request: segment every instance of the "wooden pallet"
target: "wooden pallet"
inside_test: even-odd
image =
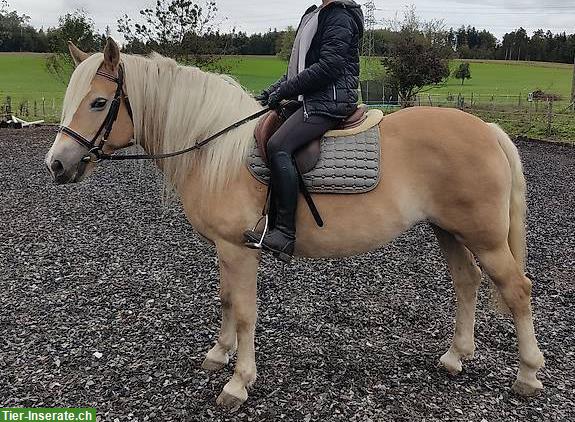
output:
[[[0,126],[5,127],[21,128],[33,126],[43,124],[45,120],[40,120],[29,122],[19,118],[13,115],[5,115],[0,118]]]

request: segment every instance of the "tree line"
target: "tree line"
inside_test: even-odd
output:
[[[214,16],[217,11],[216,3],[211,0],[201,4],[192,0],[159,0],[154,7],[141,10],[137,23],[129,15],[119,19],[117,28],[126,38],[125,51],[133,53],[144,53],[154,50],[167,55],[179,55],[172,47],[184,46],[187,54],[245,55],[289,55],[290,42],[293,38],[294,29],[281,30],[271,29],[263,33],[248,34],[241,31],[220,32],[214,25]],[[543,61],[573,63],[575,51],[575,34],[555,33],[539,29],[530,36],[523,27],[504,35],[501,41],[491,32],[463,26],[442,31],[446,44],[453,52],[453,58]],[[92,19],[84,12],[79,10],[62,15],[56,27],[35,29],[30,23],[30,17],[10,9],[7,0],[1,0],[0,5],[0,52],[62,52],[66,50],[66,40],[72,39],[85,51],[99,50],[106,33],[98,33]],[[372,50],[376,56],[388,56],[401,29],[374,29]]]
[[[575,34],[568,35],[564,32],[556,34],[540,29],[529,36],[526,30],[522,27],[514,31],[505,34],[500,43],[494,35],[485,30],[479,31],[474,27],[462,27],[455,31],[451,29],[448,34],[448,39],[460,59],[485,59],[531,61],[539,61],[573,63],[575,51]]]
[[[66,51],[68,38],[76,41],[78,45],[86,51],[92,51],[99,50],[107,34],[99,34],[95,31],[93,22],[86,13],[80,10],[67,13],[59,18],[59,24],[55,27],[37,29],[30,25],[30,17],[24,14],[19,14],[13,10],[9,10],[9,6],[6,0],[1,0],[0,5],[0,52],[37,52],[42,53]]]

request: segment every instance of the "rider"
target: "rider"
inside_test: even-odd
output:
[[[295,214],[298,197],[298,178],[292,156],[296,151],[335,127],[343,120],[355,112],[357,108],[359,77],[359,45],[364,29],[364,20],[361,6],[351,0],[323,0],[320,7],[312,6],[305,12],[297,31],[286,75],[255,98],[270,109],[279,109],[281,100],[298,100],[299,106],[267,143],[267,155],[272,175],[272,205],[275,210],[275,222],[262,241],[263,248],[273,252],[286,262],[293,255],[295,240]],[[246,235],[248,241],[254,240],[248,231]]]

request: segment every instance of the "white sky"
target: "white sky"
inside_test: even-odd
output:
[[[427,18],[444,19],[447,28],[470,24],[480,29],[488,29],[500,37],[505,33],[522,26],[530,32],[540,28],[557,32],[575,33],[575,0],[390,0],[374,0],[378,10],[375,16],[382,21],[393,18],[397,12],[401,13],[407,5],[415,5],[420,16]],[[315,2],[312,0],[216,0],[219,10],[220,29],[225,31],[233,28],[250,33],[263,32],[270,28],[282,29],[289,25],[296,25],[305,9]],[[30,16],[32,24],[37,27],[55,26],[60,15],[77,8],[84,8],[93,18],[98,29],[103,29],[107,24],[111,27],[116,38],[121,39],[115,30],[117,19],[127,12],[132,17],[138,16],[138,11],[148,6],[155,4],[154,0],[9,0],[10,7]],[[321,0],[314,0],[318,5]],[[365,0],[355,0],[361,3]]]

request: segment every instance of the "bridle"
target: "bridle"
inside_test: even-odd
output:
[[[117,119],[122,99],[126,105],[128,113],[132,122],[134,122],[132,109],[127,95],[124,90],[124,67],[120,64],[117,77],[100,70],[96,71],[96,75],[103,77],[117,84],[115,94],[107,114],[99,129],[93,138],[89,140],[79,133],[68,127],[63,125],[59,126],[59,132],[67,135],[83,147],[87,149],[88,153],[81,161],[85,163],[97,163],[105,160],[114,161],[137,160],[156,160],[169,158],[185,154],[198,149],[226,133],[261,116],[271,110],[267,107],[233,124],[202,141],[196,141],[194,145],[188,148],[175,152],[151,155],[145,154],[124,155],[108,154],[104,153],[103,149]],[[129,143],[125,148],[133,145],[133,143]],[[97,142],[102,134],[100,143]]]
[[[124,69],[120,64],[117,77],[101,70],[96,71],[97,75],[116,83],[117,87],[112,101],[107,114],[104,120],[93,138],[89,140],[81,134],[66,126],[62,125],[59,128],[59,132],[63,133],[71,138],[79,144],[88,150],[88,155],[82,158],[82,162],[98,162],[103,160],[105,156],[103,149],[113,128],[114,123],[117,119],[122,100],[124,100],[129,115],[133,124],[133,115],[130,103],[128,98],[124,91]],[[97,144],[101,134],[101,142]]]

